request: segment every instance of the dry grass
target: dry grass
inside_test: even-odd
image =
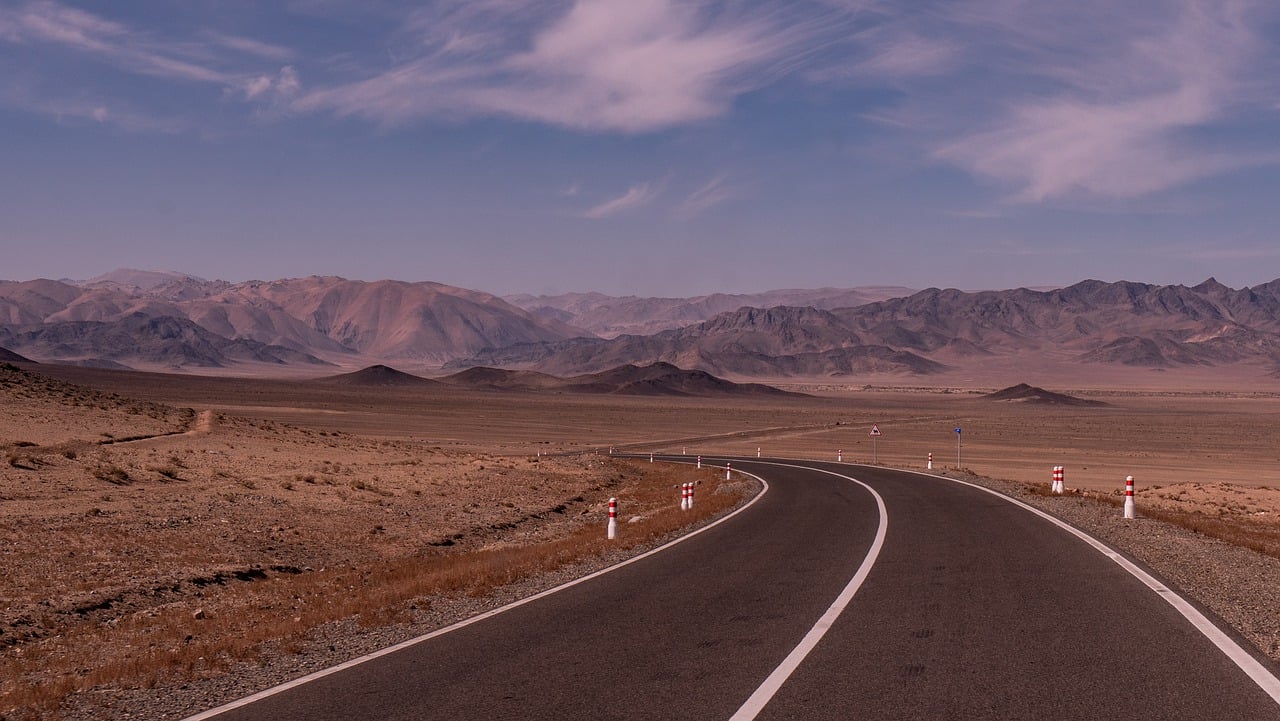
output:
[[[1187,510],[1142,503],[1136,508],[1139,516],[1170,524],[1230,544],[1249,549],[1280,560],[1280,527],[1273,522],[1251,520],[1249,517],[1224,513],[1211,514],[1198,510]],[[1123,505],[1124,497],[1117,492],[1109,494],[1077,489],[1069,489],[1061,496],[1053,494],[1049,483],[1025,483],[1021,486],[1030,495],[1049,497],[1076,497],[1117,508]]]
[[[735,505],[747,487],[725,482],[716,471],[621,462],[635,479],[611,492],[620,498],[623,520],[637,516],[636,522],[623,522],[619,540],[605,541],[603,507],[600,503],[587,523],[570,523],[572,530],[549,541],[524,544],[499,542],[474,550],[432,548],[363,565],[304,572],[294,569],[248,574],[247,583],[228,577],[211,579],[205,598],[187,598],[107,623],[87,621],[57,629],[56,636],[24,646],[22,653],[6,657],[0,669],[0,718],[42,718],[54,713],[70,695],[103,686],[143,688],[215,674],[232,663],[256,657],[268,643],[285,649],[302,647],[309,633],[328,623],[354,618],[363,627],[381,626],[408,619],[414,610],[429,607],[433,598],[462,595],[483,596],[504,585],[613,550],[645,545]],[[679,511],[676,488],[684,481],[700,482],[699,504],[693,511]]]
[[[1140,515],[1184,528],[1203,535],[1280,559],[1280,528],[1273,523],[1262,523],[1229,516],[1213,516],[1204,513],[1144,506],[1140,511]]]

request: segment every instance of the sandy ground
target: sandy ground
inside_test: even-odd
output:
[[[51,378],[0,368],[0,562],[0,663],[31,676],[39,649],[62,649],[79,634],[103,638],[93,653],[121,653],[103,633],[117,623],[177,616],[190,620],[235,611],[230,599],[259,581],[364,569],[391,559],[520,544],[556,537],[602,519],[604,499],[625,489],[665,483],[642,464],[619,465],[607,459],[607,449],[833,458],[921,469],[931,451],[936,469],[956,465],[956,427],[963,428],[960,465],[982,476],[1048,484],[1053,465],[1065,465],[1067,486],[1118,495],[1127,474],[1138,478],[1139,502],[1275,526],[1280,521],[1280,396],[1257,391],[1077,390],[1075,394],[1108,402],[1106,408],[1063,408],[985,401],[972,388],[884,389],[808,384],[815,397],[783,400],[660,398],[484,392],[452,389],[339,388],[303,381],[128,374],[89,369],[42,368]],[[263,602],[271,614],[302,615],[303,600]],[[0,707],[16,687],[12,678],[0,691]],[[98,660],[87,657],[79,673],[90,674]],[[872,423],[884,434],[871,441]]]

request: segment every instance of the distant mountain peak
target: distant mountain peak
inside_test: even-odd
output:
[[[72,284],[84,287],[107,284],[147,291],[167,283],[178,281],[191,281],[204,282],[204,279],[189,274],[173,271],[144,270],[129,268],[119,268],[83,281],[77,281]]]

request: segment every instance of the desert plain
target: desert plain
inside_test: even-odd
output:
[[[527,577],[572,571],[585,560],[621,551],[603,540],[604,504],[610,495],[622,499],[624,549],[643,547],[738,504],[754,490],[748,482],[724,483],[718,473],[647,462],[646,453],[825,459],[924,470],[931,452],[935,469],[1047,488],[1053,466],[1065,466],[1067,487],[1103,501],[1119,497],[1126,474],[1137,478],[1139,506],[1228,523],[1261,538],[1280,537],[1280,391],[1224,382],[1224,390],[1136,384],[1054,388],[1100,405],[1083,406],[986,399],[984,395],[1021,377],[926,386],[788,380],[793,397],[656,397],[477,390],[446,385],[349,385],[313,379],[228,378],[28,364],[0,368],[0,554],[5,570],[0,586],[0,718],[176,717],[137,706],[140,692],[174,697],[231,671],[260,668],[264,679],[305,671],[343,651],[332,638],[386,627],[427,628]],[[703,484],[697,513],[680,513],[675,489],[684,481]]]

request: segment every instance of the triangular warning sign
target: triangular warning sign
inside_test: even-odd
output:
[[[878,427],[878,424],[873,424],[872,428],[869,435],[874,437],[883,435],[882,434]]]

